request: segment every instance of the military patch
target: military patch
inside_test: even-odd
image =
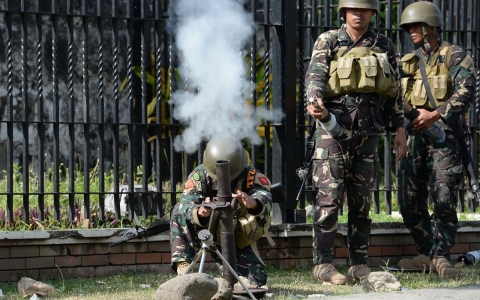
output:
[[[196,181],[200,180],[200,175],[197,173],[196,172],[193,176],[193,179]]]
[[[247,177],[247,181],[246,188],[249,189],[252,187],[253,187],[255,178],[256,170],[254,169],[249,171]]]
[[[185,189],[189,189],[194,187],[195,184],[193,179],[191,177],[185,184]],[[196,173],[195,175],[197,175]]]
[[[264,185],[269,185],[269,182],[267,178],[265,177],[259,177],[258,180]]]

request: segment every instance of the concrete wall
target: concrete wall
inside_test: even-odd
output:
[[[90,277],[102,276],[131,271],[171,273],[169,237],[166,233],[151,237],[148,241],[136,240],[112,247],[108,245],[121,239],[121,235],[125,233],[126,229],[103,229],[102,230],[48,231],[0,232],[0,282],[16,281],[25,276],[40,280],[48,278],[60,278],[61,276]],[[258,248],[265,263],[283,269],[295,267],[310,267],[312,263],[312,224],[284,224],[271,226],[272,235],[277,245],[272,248],[264,237],[258,243]],[[400,223],[375,223],[370,237],[369,266],[374,267],[387,264],[394,265],[401,257],[417,255],[412,239]],[[452,250],[452,259],[456,259],[461,254],[474,250],[480,250],[480,222],[462,222],[458,232],[456,243]],[[346,227],[341,225],[337,234],[334,251],[335,265],[346,266],[347,261],[346,234]],[[208,262],[212,261],[209,255]],[[211,262],[207,267],[212,267]]]

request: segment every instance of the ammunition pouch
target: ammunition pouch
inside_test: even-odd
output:
[[[339,56],[342,52],[337,53],[330,64],[329,80],[327,86],[325,96],[326,98],[347,93],[376,93],[389,98],[395,97],[398,92],[398,87],[396,82],[395,71],[388,61],[387,53],[377,53],[366,47],[357,47],[351,49],[345,56]]]
[[[271,238],[268,230],[271,224],[271,217],[268,215],[263,215],[255,216],[248,213],[238,218],[238,223],[236,227],[238,232],[235,234],[235,238],[236,246],[241,249],[249,245],[253,242],[261,238],[265,234],[270,243],[274,245],[275,244]]]

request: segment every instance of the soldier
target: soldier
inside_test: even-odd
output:
[[[411,259],[399,260],[398,267],[411,270],[424,270],[430,268],[430,274],[438,274],[444,276],[457,277],[460,273],[449,264],[450,249],[454,245],[458,221],[456,212],[458,187],[463,177],[461,156],[458,142],[454,135],[461,130],[459,123],[461,117],[468,109],[473,97],[475,82],[475,75],[472,58],[461,48],[440,39],[441,28],[443,24],[441,11],[434,3],[424,1],[412,3],[405,8],[402,14],[400,26],[409,33],[414,44],[421,46],[421,50],[407,54],[401,59],[402,67],[402,74],[401,84],[406,108],[412,107],[411,111],[405,111],[405,115],[412,122],[407,126],[408,146],[407,155],[401,162],[398,176],[399,194],[399,204],[404,223],[414,239],[419,255]],[[423,59],[426,73],[435,105],[429,100],[427,91],[422,79],[419,56]],[[431,219],[428,209],[428,194],[433,202],[433,215]],[[427,134],[433,128],[441,133],[436,137]],[[432,230],[432,218],[434,225]]]
[[[399,92],[399,84],[397,75],[396,50],[391,40],[385,36],[373,31],[369,25],[373,16],[377,15],[378,24],[379,0],[340,0],[338,9],[345,23],[338,29],[322,33],[316,40],[306,77],[307,98],[309,103],[307,110],[310,115],[316,119],[316,147],[313,159],[313,181],[318,190],[314,213],[314,241],[313,276],[320,281],[336,284],[343,284],[361,279],[369,273],[367,262],[371,220],[369,216],[371,195],[373,186],[375,157],[379,141],[379,133],[388,126],[396,130],[394,141],[394,151],[397,162],[405,155],[406,147],[403,106]],[[333,265],[333,248],[338,225],[338,212],[344,201],[345,191],[348,204],[348,265],[347,276],[340,274]]]
[[[195,257],[195,246],[201,245],[197,235],[199,231],[208,227],[210,217],[216,218],[215,212],[211,209],[201,205],[204,198],[206,203],[212,201],[217,192],[216,161],[225,159],[230,161],[229,165],[232,196],[238,200],[239,208],[234,220],[235,249],[238,274],[249,287],[260,287],[266,284],[267,276],[263,267],[263,263],[256,248],[255,240],[259,239],[264,233],[272,244],[273,243],[268,232],[268,228],[271,223],[270,213],[272,205],[272,196],[270,192],[270,180],[248,163],[246,152],[239,141],[234,136],[227,134],[221,134],[213,137],[208,143],[204,152],[204,163],[196,167],[188,176],[181,199],[174,207],[171,214],[171,243],[172,267],[178,274],[182,274]],[[214,224],[210,230],[214,236],[214,241],[220,245],[219,232],[214,228],[218,225]],[[218,263],[218,258],[214,255]]]

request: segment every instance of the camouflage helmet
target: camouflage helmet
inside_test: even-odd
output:
[[[378,15],[380,13],[379,8],[379,0],[340,0],[338,7],[338,11],[339,11],[344,8],[359,8],[375,10]]]
[[[204,152],[203,164],[208,174],[214,179],[216,179],[216,162],[219,160],[229,160],[230,181],[239,176],[242,171],[248,164],[248,160],[246,152],[239,140],[230,134],[220,134],[213,137],[208,143]]]
[[[439,8],[434,4],[425,0],[420,2],[415,2],[407,6],[402,13],[401,17],[401,21],[399,25],[401,27],[405,30],[408,30],[408,24],[417,23],[424,23],[430,26],[435,27],[442,27],[443,25],[442,14]]]

